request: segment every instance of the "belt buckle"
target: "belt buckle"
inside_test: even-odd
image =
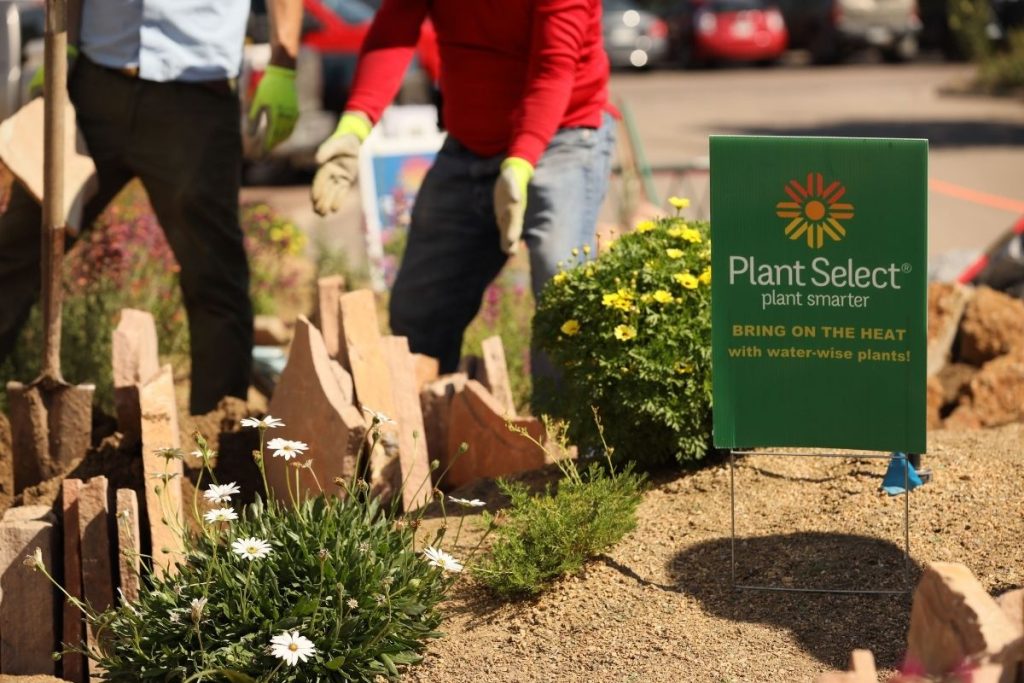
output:
[[[132,66],[130,67],[123,67],[118,71],[123,75],[132,78],[138,78],[139,74],[139,66]]]

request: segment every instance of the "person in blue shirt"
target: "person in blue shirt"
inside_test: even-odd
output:
[[[68,0],[69,62],[68,92],[98,174],[99,191],[86,205],[82,224],[87,227],[132,177],[140,178],[180,267],[180,282],[189,321],[192,363],[191,413],[210,412],[224,396],[246,397],[250,380],[254,317],[249,296],[249,270],[238,216],[242,153],[240,105],[235,81],[241,65],[250,0]],[[0,219],[0,361],[10,354],[40,290],[40,206],[17,184],[12,190],[7,212]],[[270,0],[272,59],[254,97],[250,118],[266,115],[267,131],[264,140],[267,149],[289,137],[298,115],[294,70],[302,18],[302,0]]]

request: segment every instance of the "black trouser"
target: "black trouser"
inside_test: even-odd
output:
[[[241,162],[240,111],[237,95],[225,83],[159,83],[132,78],[79,58],[69,80],[69,94],[76,110],[78,122],[98,171],[99,191],[85,207],[82,226],[88,226],[133,176],[141,179],[178,263],[191,340],[192,376],[191,413],[207,413],[225,396],[246,397],[250,377],[253,321],[249,290],[249,272],[238,215]],[[15,183],[7,212],[0,219],[0,362],[9,355],[40,291],[40,205]]]

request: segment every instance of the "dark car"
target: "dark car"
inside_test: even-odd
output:
[[[888,61],[906,61],[915,58],[919,50],[918,37],[921,27],[916,0],[778,0],[789,34],[790,47],[807,49],[816,63],[829,63],[839,61],[855,50],[866,47],[877,47]]]
[[[652,13],[639,7],[629,0],[603,0],[603,41],[612,68],[643,68],[655,65],[663,61],[668,52],[667,29],[664,21]]]
[[[767,0],[684,0],[665,12],[665,17],[669,27],[670,53],[672,60],[683,66],[706,66],[721,61],[737,61],[770,63],[779,59],[787,47],[787,32],[783,18],[778,8]]]

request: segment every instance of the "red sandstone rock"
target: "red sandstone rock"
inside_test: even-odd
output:
[[[65,479],[62,483],[63,542],[64,587],[67,593],[79,600],[83,599],[81,551],[81,530],[79,510],[79,496],[83,481],[76,479]],[[85,641],[85,627],[83,615],[80,609],[65,598],[63,602],[62,642],[71,646],[77,646]],[[78,652],[69,652],[62,657],[62,674],[65,679],[77,683],[85,683],[86,665],[85,657]]]
[[[510,383],[505,353],[501,337],[496,335],[482,341],[482,356],[480,366],[480,382],[503,407],[505,416],[515,417],[516,411]]]
[[[422,414],[416,377],[415,361],[409,349],[407,337],[384,337],[386,352],[394,391],[395,419],[398,424],[399,453],[403,486],[403,506],[406,511],[411,511],[429,503],[433,489]]]
[[[1009,351],[1024,344],[1024,302],[1003,293],[981,286],[966,307],[960,329],[960,359],[965,362],[980,365]]]

